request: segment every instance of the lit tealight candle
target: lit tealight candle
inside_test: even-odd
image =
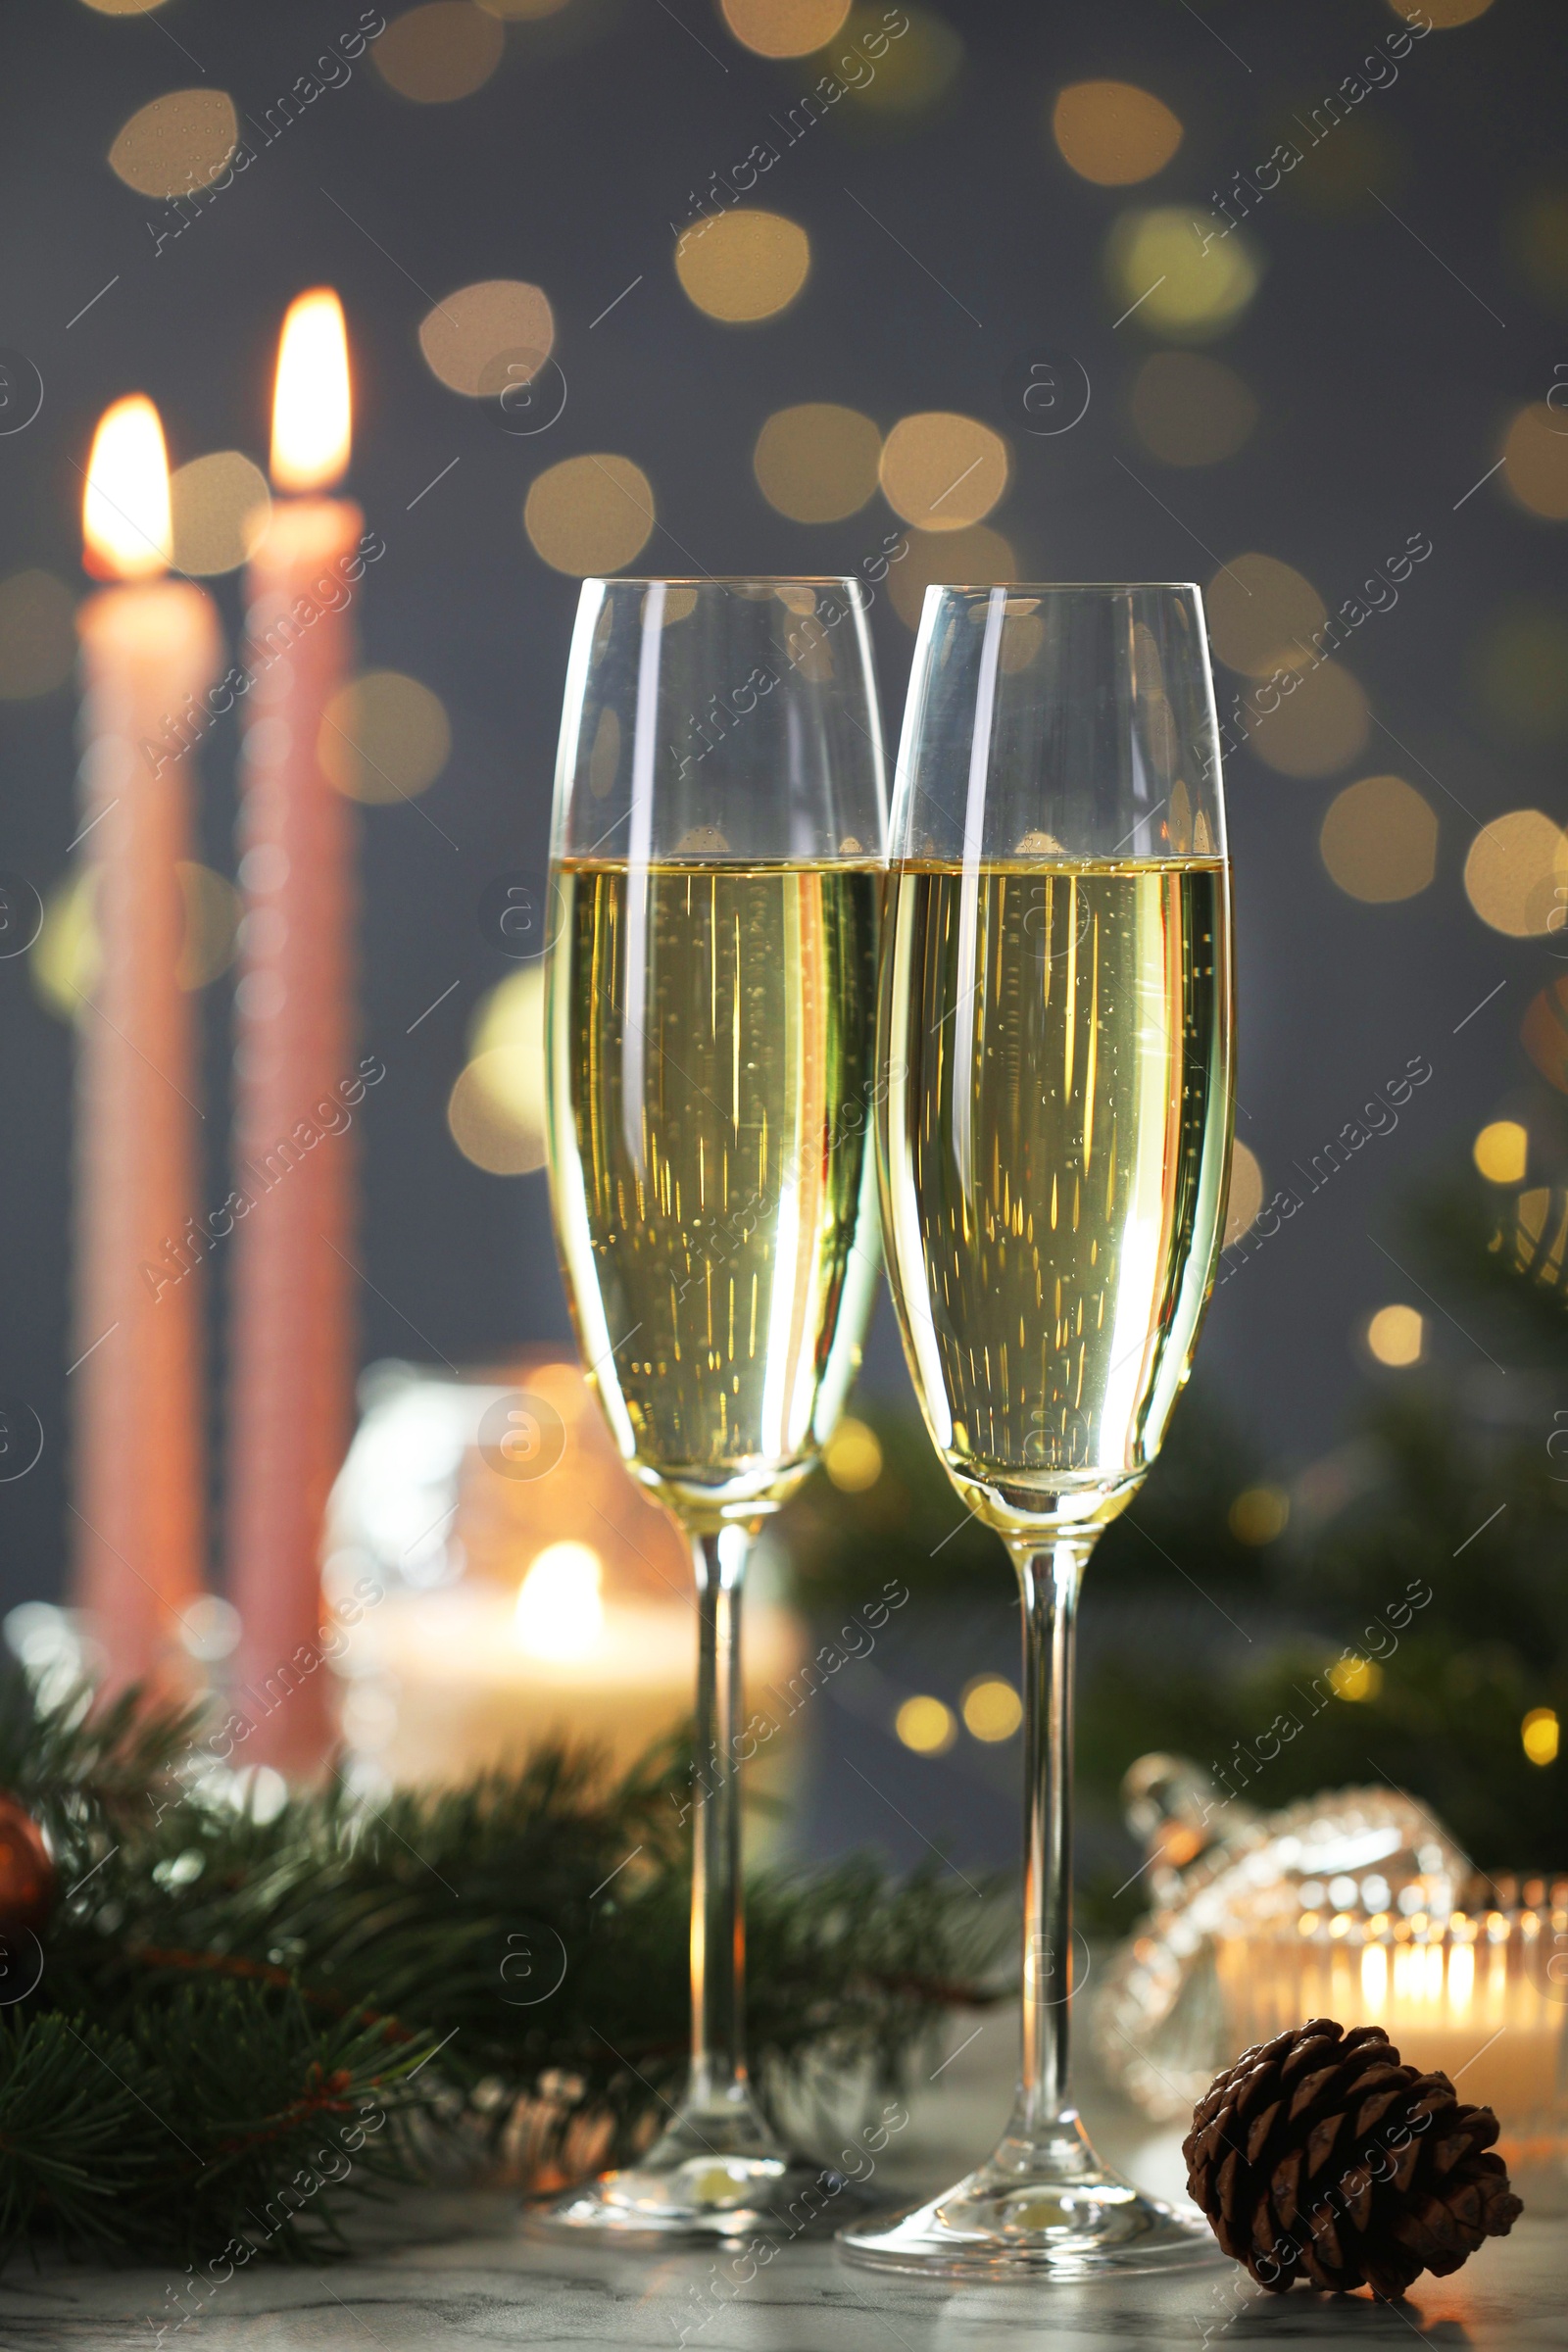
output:
[[[365,1614],[352,1639],[352,1689],[368,1697],[379,1737],[361,1753],[397,1783],[456,1782],[486,1770],[517,1766],[531,1749],[554,1740],[598,1751],[624,1771],[690,1716],[695,1636],[690,1606],[682,1592],[663,1599],[606,1588],[605,1565],[593,1545],[562,1539],[540,1549],[513,1593],[478,1579],[436,1592],[389,1593]],[[792,1683],[803,1660],[800,1627],[789,1611],[761,1600],[748,1620],[748,1717],[766,1719],[750,1743],[761,1758],[783,1760],[802,1693]]]

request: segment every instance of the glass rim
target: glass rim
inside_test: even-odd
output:
[[[927,585],[926,595],[968,597],[989,596],[1001,588],[1008,595],[1044,596],[1072,594],[1081,595],[1119,596],[1150,592],[1201,595],[1201,584],[1190,581],[1136,580],[1119,582],[1034,582],[1014,581],[991,583],[932,582]]]
[[[616,588],[621,586],[645,590],[658,586],[699,589],[707,587],[721,589],[760,588],[772,591],[779,588],[829,587],[861,590],[864,584],[855,575],[816,574],[812,575],[585,575],[581,587]]]

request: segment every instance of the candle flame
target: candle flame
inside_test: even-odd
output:
[[[274,484],[284,490],[307,491],[323,488],[339,478],[348,465],[351,442],[351,401],[345,322],[339,298],[332,289],[318,288],[297,297],[287,313],[280,341],[274,395],[270,469]]]
[[[585,1544],[564,1540],[544,1547],[528,1569],[517,1594],[514,1631],[518,1647],[543,1659],[565,1660],[583,1657],[598,1645],[605,1623],[601,1593],[602,1564],[598,1554]]]
[[[168,461],[161,422],[155,406],[139,393],[117,401],[103,416],[93,441],[83,501],[84,564],[97,577],[130,580],[155,576],[166,570],[172,561],[172,543]]]

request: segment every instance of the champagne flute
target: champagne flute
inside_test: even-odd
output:
[[[745,1740],[738,1642],[743,1572],[754,1535],[805,1478],[844,1408],[879,1272],[873,1118],[877,942],[885,878],[885,781],[864,590],[857,580],[612,580],[585,581],[572,644],[556,783],[546,1021],[552,1199],[560,1252],[585,1367],[628,1468],[672,1515],[691,1544],[699,1612],[689,2074],[681,2105],[646,2155],[557,2204],[551,2218],[564,2228],[727,2235],[802,2225],[802,2195],[832,2178],[783,2145],[758,2104],[745,2059],[738,1769]]]
[[[1022,2070],[1012,2117],[993,2157],[947,2193],[893,2219],[871,2215],[839,2233],[851,2257],[881,2267],[970,2276],[1084,2276],[1200,2260],[1212,2241],[1102,2165],[1069,2099],[1068,2024],[1075,1979],[1070,1878],[1073,1626],[1083,1570],[1101,1530],[1129,1503],[1158,1447],[1189,1368],[1221,1244],[1233,1112],[1229,887],[1214,709],[1200,592],[1187,585],[931,588],[925,599],[899,763],[881,979],[880,1054],[889,1081],[879,1119],[885,1248],[907,1358],[930,1433],[964,1502],[1002,1536],[1018,1570],[1023,1607],[1025,1808]]]

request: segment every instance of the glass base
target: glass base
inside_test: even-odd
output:
[[[553,2233],[603,2233],[698,2239],[824,2235],[865,2204],[845,2176],[783,2146],[749,2098],[742,2105],[681,2114],[635,2165],[610,2172],[532,2211],[530,2223]]]
[[[1187,2218],[1136,2188],[1100,2162],[1074,2117],[1053,2137],[1039,2142],[1009,2135],[987,2163],[938,2198],[895,2215],[873,2214],[838,2231],[839,2243],[852,2262],[907,2273],[1006,2280],[1037,2276],[1078,2280],[1103,2275],[1178,2270],[1223,2260],[1212,2233],[1200,2217]]]

